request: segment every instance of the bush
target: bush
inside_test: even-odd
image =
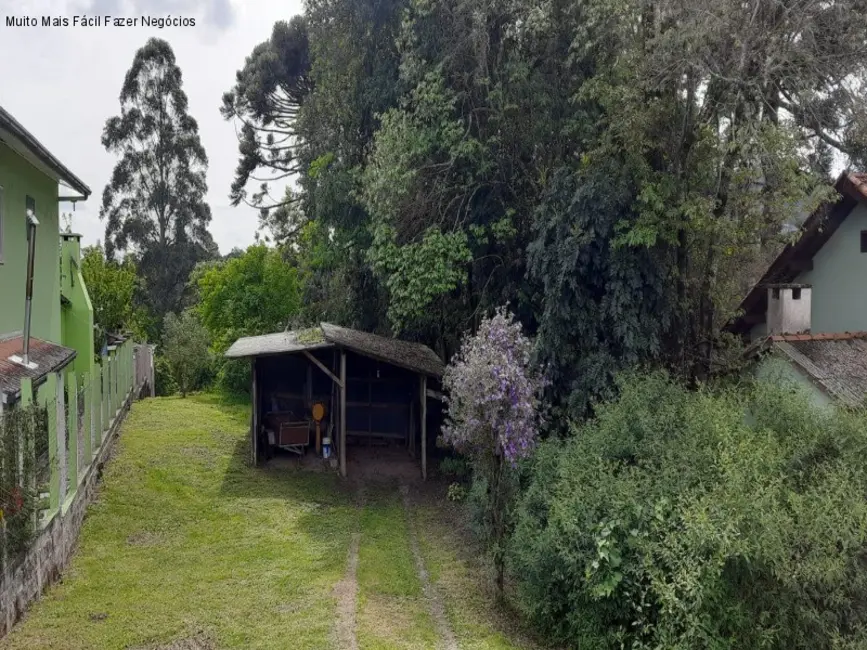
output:
[[[251,386],[251,365],[249,359],[223,359],[217,373],[217,385],[223,390],[234,395],[249,395]]]
[[[178,391],[178,385],[174,378],[171,365],[167,359],[161,355],[157,355],[154,360],[154,372],[155,392],[156,396],[167,396],[176,394]]]
[[[516,579],[520,606],[535,622],[560,641],[581,648],[825,648],[864,647],[867,642],[867,572],[864,565],[867,548],[867,475],[864,460],[867,449],[867,415],[812,408],[806,395],[778,378],[734,390],[689,392],[659,373],[646,377],[631,376],[620,381],[620,399],[597,408],[597,419],[579,428],[568,442],[551,440],[543,444],[534,458],[531,483],[518,508],[516,529],[509,546],[509,567]]]
[[[171,312],[165,316],[163,353],[182,397],[186,396],[189,392],[205,387],[213,378],[213,362],[209,347],[210,343],[208,333],[192,310],[188,310],[177,316]]]

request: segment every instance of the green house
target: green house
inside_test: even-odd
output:
[[[79,267],[80,255],[80,236],[60,232],[59,202],[66,200],[85,200],[92,191],[21,124],[0,106],[0,405],[14,403],[21,397],[22,381],[39,392],[40,401],[51,400],[58,372],[83,374],[91,370],[94,363],[93,336],[93,313]],[[11,357],[20,358],[24,350],[25,309],[30,223],[29,214],[36,218],[35,237],[29,347],[30,368],[16,362]]]
[[[831,404],[858,407],[867,403],[867,174],[845,171],[835,182],[836,200],[822,205],[804,221],[797,238],[783,249],[741,303],[738,316],[726,328],[751,343],[748,352],[759,360],[755,367],[757,374],[792,380],[803,386],[816,404],[826,406]]]

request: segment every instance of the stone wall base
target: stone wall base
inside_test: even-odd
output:
[[[108,460],[120,427],[130,407],[134,391],[131,390],[108,428],[100,448],[79,484],[77,490],[41,529],[25,554],[16,560],[8,562],[0,578],[0,638],[6,635],[34,601],[40,598],[47,588],[59,579],[68,564],[77,545],[78,538],[87,508],[95,497],[104,464]]]

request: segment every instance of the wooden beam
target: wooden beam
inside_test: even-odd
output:
[[[253,466],[258,465],[258,439],[259,417],[259,403],[257,377],[256,359],[254,356],[251,360],[252,390],[251,395],[252,406],[251,413],[251,458]]]
[[[337,377],[319,360],[308,351],[303,349],[302,353],[336,383],[342,388],[344,388],[345,383],[343,379]],[[345,358],[345,352],[341,352],[341,358]]]
[[[346,437],[347,433],[346,416],[346,353],[344,349],[340,350],[340,381],[338,384],[340,387],[340,445],[339,454],[340,472],[341,476],[346,477],[347,473],[346,468]]]
[[[442,401],[444,400],[444,396],[441,392],[430,389],[427,389],[426,392],[427,397],[430,397]]]
[[[427,472],[427,438],[426,419],[427,409],[426,405],[427,389],[427,377],[421,374],[420,379],[420,400],[421,404],[420,413],[421,435],[421,448],[422,470],[423,480],[426,480]]]

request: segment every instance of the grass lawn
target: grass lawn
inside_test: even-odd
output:
[[[442,594],[446,613],[461,648],[528,648],[507,630],[481,585],[473,560],[456,552],[461,546],[435,504],[407,511],[396,488],[365,489],[364,505],[358,508],[356,496],[334,475],[288,470],[264,470],[247,466],[249,410],[245,405],[227,405],[212,395],[158,399],[137,402],[123,427],[115,459],[108,464],[99,500],[90,508],[75,557],[63,577],[0,645],[0,649],[144,649],[337,648],[335,586],[344,578],[352,535],[359,535],[355,632],[359,648],[435,648],[439,639],[413,560],[408,527],[414,524],[432,582]]]

